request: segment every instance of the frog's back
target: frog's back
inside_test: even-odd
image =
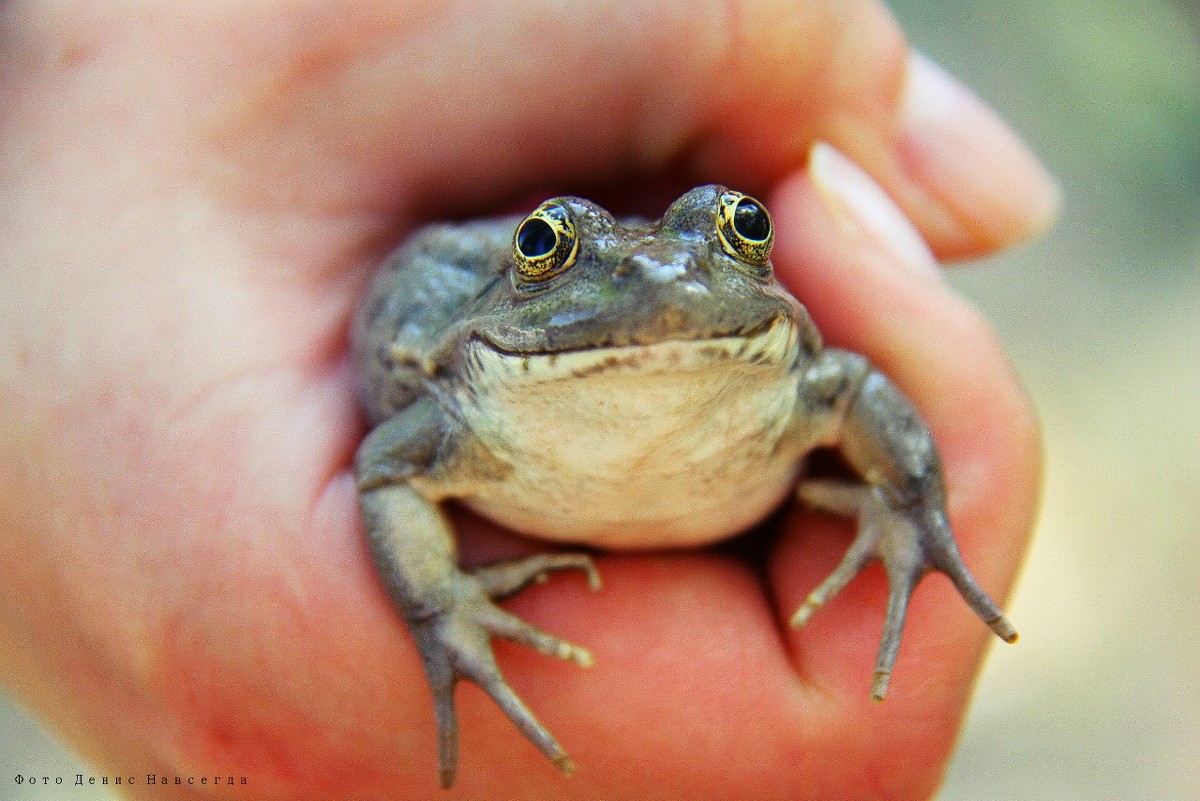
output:
[[[409,405],[419,393],[425,364],[433,349],[475,299],[504,274],[513,231],[519,218],[499,218],[454,225],[434,224],[417,231],[391,254],[374,279],[357,311],[351,335],[352,350],[361,403],[372,425]]]

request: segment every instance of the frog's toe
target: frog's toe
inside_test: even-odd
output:
[[[475,569],[472,573],[487,596],[491,598],[502,598],[512,595],[532,583],[546,581],[550,572],[577,568],[586,574],[589,590],[599,590],[601,583],[599,573],[591,557],[581,553],[548,553],[491,563]]]
[[[491,697],[525,737],[562,771],[569,773],[573,771],[573,765],[558,742],[510,687],[497,666],[490,640],[491,635],[499,636],[529,645],[537,650],[557,656],[565,649],[572,652],[566,656],[580,662],[591,660],[587,652],[541,631],[497,607],[488,600],[482,598],[468,606],[469,619],[460,619],[458,625],[467,630],[459,642],[452,663],[456,673],[478,685]]]
[[[497,607],[492,607],[485,612],[481,621],[491,634],[525,645],[543,654],[572,662],[582,667],[590,667],[594,661],[589,651],[546,632]]]
[[[435,721],[438,735],[438,750],[440,783],[443,788],[449,788],[453,785],[456,775],[458,759],[458,731],[457,718],[454,703],[454,688],[456,680],[447,662],[444,679],[439,681],[429,678],[434,702]]]
[[[458,728],[454,700],[454,690],[460,674],[455,665],[455,654],[464,647],[450,642],[449,632],[459,627],[447,626],[443,614],[412,623],[412,630],[417,643],[433,698],[435,719],[438,737],[438,748],[440,783],[443,788],[450,788],[454,783],[458,760]]]
[[[586,667],[592,663],[591,653],[537,628],[495,605],[488,595],[498,586],[514,591],[549,570],[565,567],[587,569],[580,560],[554,559],[552,554],[549,562],[535,558],[482,568],[487,578],[481,581],[477,574],[459,574],[446,607],[423,619],[410,621],[423,661],[434,699],[435,717],[438,733],[441,786],[450,787],[454,782],[458,758],[458,729],[454,703],[454,688],[459,679],[465,679],[476,684],[489,695],[527,739],[564,773],[574,772],[573,764],[557,741],[509,686],[496,663],[491,640],[496,635]]]
[[[438,732],[440,777],[443,788],[452,786],[456,773],[458,757],[458,727],[454,704],[454,687],[459,679],[466,679],[481,687],[500,707],[523,735],[563,772],[570,773],[575,768],[561,746],[510,687],[497,666],[490,640],[492,634],[518,639],[513,630],[526,625],[496,607],[484,612],[482,605],[468,604],[442,613],[414,625],[434,700],[435,719]],[[549,635],[541,635],[555,643],[561,643]]]
[[[453,694],[458,678],[467,679],[480,687],[491,697],[525,737],[562,771],[569,773],[575,768],[561,746],[510,687],[497,666],[489,638],[490,628],[486,621],[480,622],[477,614],[462,615],[453,611],[428,622],[436,631],[428,632],[433,637],[421,637],[427,644],[431,638],[438,643],[432,646],[423,645],[422,653],[434,698],[435,718],[438,731],[440,775],[442,786],[448,788],[454,783],[458,757],[458,731]]]
[[[963,561],[955,543],[947,530],[944,540],[939,538],[935,547],[930,548],[929,559],[933,569],[938,570],[948,576],[962,597],[981,619],[1002,639],[1009,643],[1015,643],[1018,638],[1018,633],[1013,625],[989,596],[980,586]]]
[[[804,501],[823,510],[846,516],[857,516],[859,523],[857,534],[841,563],[809,596],[792,618],[792,626],[802,626],[818,609],[844,587],[873,559],[878,558],[886,570],[889,587],[888,603],[872,682],[872,698],[880,701],[885,697],[899,649],[910,597],[921,578],[932,569],[943,572],[950,578],[968,605],[1003,639],[1013,643],[1017,637],[1015,629],[970,573],[961,557],[941,504],[922,500],[899,507],[892,507],[883,488],[833,481],[810,481],[800,486],[799,495]]]
[[[494,671],[487,674],[472,678],[497,704],[528,740],[563,773],[569,775],[575,771],[575,765],[557,741],[511,688],[498,671]]]
[[[877,556],[877,532],[860,526],[859,533],[836,568],[817,588],[813,590],[791,618],[791,626],[795,628],[801,627],[822,607],[835,596]],[[818,509],[842,516],[861,516],[861,510],[866,502],[869,489],[864,485],[833,481],[808,481],[801,484],[797,494],[806,503]]]

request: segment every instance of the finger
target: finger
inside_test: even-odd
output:
[[[200,48],[219,68],[185,71],[173,47],[138,50],[135,63],[92,42],[89,26],[52,34],[85,41],[101,64],[106,56],[149,77],[140,87],[139,108],[168,107],[176,111],[149,124],[188,126],[189,137],[154,136],[155,141],[184,142],[202,148],[204,183],[227,203],[289,209],[320,221],[352,221],[362,237],[395,221],[471,206],[482,208],[523,189],[576,188],[583,182],[674,168],[687,183],[719,178],[756,191],[803,164],[813,140],[828,139],[880,179],[939,252],[953,255],[991,250],[1041,229],[1053,211],[1056,193],[1044,170],[1008,129],[978,101],[920,61],[911,62],[903,37],[883,6],[866,0],[738,0],[697,5],[655,0],[632,7],[620,0],[568,4],[538,0],[414,6],[398,0],[366,6],[310,1],[289,4],[285,18],[264,5],[257,20],[229,13],[151,14],[157,41]],[[270,233],[294,239],[328,233],[328,228],[296,225],[296,217],[275,215]],[[183,91],[196,100],[181,111],[176,99]]]
[[[1031,525],[1040,473],[1037,427],[1028,403],[989,328],[979,314],[946,286],[927,247],[886,193],[844,156],[824,146],[816,148],[809,169],[784,182],[772,201],[778,236],[773,257],[777,271],[805,304],[830,343],[864,353],[911,398],[931,428],[945,464],[952,526],[966,561],[988,591],[1002,597],[1011,584]],[[896,674],[898,683],[908,674],[907,693],[893,693],[888,705],[913,703],[918,693],[928,715],[944,715],[949,727],[964,700],[969,679],[987,641],[987,632],[955,596],[949,582],[933,580],[924,583],[912,602],[905,648]],[[868,664],[886,597],[880,572],[868,570],[791,640],[815,684],[847,693],[861,692],[864,678],[858,663]],[[794,528],[773,558],[772,577],[785,610],[800,600],[836,562],[835,553],[846,545],[831,526],[824,524],[805,530]],[[825,647],[833,631],[840,637],[836,647]]]
[[[941,258],[960,258],[980,255],[1040,234],[1057,219],[1062,197],[1058,185],[1018,136],[982,101],[942,69],[919,53],[910,53],[901,107],[899,133],[889,154],[890,162],[874,173]],[[857,158],[858,151],[846,148],[846,152]]]

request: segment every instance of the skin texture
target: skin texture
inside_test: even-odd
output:
[[[567,753],[512,690],[495,664],[491,639],[502,638],[589,668],[594,661],[587,651],[530,625],[493,604],[560,570],[586,570],[592,590],[600,580],[587,554],[559,551],[461,570],[442,502],[452,498],[519,533],[559,542],[617,551],[701,547],[743,532],[766,519],[794,493],[798,471],[812,448],[835,447],[859,480],[824,478],[801,482],[796,493],[809,506],[858,521],[858,531],[843,560],[791,617],[799,627],[876,559],[888,575],[889,595],[871,697],[885,699],[912,589],[932,569],[950,576],[967,602],[1000,637],[1014,643],[1017,633],[963,565],[948,524],[942,470],[930,433],[908,400],[859,354],[823,347],[807,313],[774,278],[768,258],[773,236],[768,213],[757,201],[716,184],[687,191],[655,222],[614,220],[606,211],[580,198],[548,199],[526,218],[501,217],[422,228],[390,255],[359,305],[350,342],[361,398],[372,429],[357,452],[355,473],[367,536],[381,578],[413,634],[433,692],[442,785],[452,786],[458,761],[454,686],[463,679],[484,689],[524,735],[567,775],[575,771]]]
[[[246,776],[254,799],[427,798],[436,792],[433,720],[418,656],[369,564],[348,467],[362,431],[344,358],[347,316],[371,268],[394,241],[423,219],[491,211],[566,188],[621,211],[644,212],[689,186],[715,179],[755,194],[770,206],[778,231],[773,263],[832,344],[865,353],[911,397],[929,422],[946,465],[952,522],[968,564],[999,597],[1014,577],[1033,515],[1039,478],[1036,423],[986,323],[939,281],[928,249],[946,258],[993,251],[1045,228],[1057,202],[1050,179],[993,116],[922,61],[912,61],[891,19],[874,3],[729,0],[706,9],[671,3],[425,3],[235,2],[197,6],[65,2],[0,5],[0,319],[0,673],[7,687],[103,772],[135,775],[134,798],[248,797],[245,787],[145,787],[143,775]],[[605,590],[586,596],[582,579],[564,576],[510,601],[510,610],[592,650],[597,666],[586,672],[503,643],[496,649],[504,672],[582,767],[571,780],[558,776],[474,687],[458,692],[466,764],[450,797],[680,798],[924,798],[938,784],[989,633],[937,578],[917,592],[889,701],[874,707],[867,698],[885,582],[871,569],[798,634],[782,624],[845,549],[847,528],[793,510],[760,573],[732,554],[704,552],[600,557]],[[460,520],[468,562],[541,550],[475,519]]]

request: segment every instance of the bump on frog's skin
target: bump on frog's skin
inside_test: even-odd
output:
[[[860,355],[824,346],[805,309],[771,276],[768,238],[731,245],[732,209],[742,196],[719,186],[702,186],[681,196],[657,222],[618,220],[593,203],[572,197],[550,200],[535,212],[556,225],[561,261],[521,263],[517,217],[428,227],[416,233],[387,260],[358,311],[352,343],[363,404],[373,428],[358,451],[355,470],[369,542],[383,582],[412,630],[434,695],[442,785],[451,786],[458,762],[453,687],[463,677],[483,687],[527,738],[565,773],[574,769],[562,748],[509,687],[495,664],[490,638],[501,636],[586,667],[590,653],[527,624],[493,603],[558,569],[580,569],[596,589],[600,579],[586,554],[556,553],[488,565],[470,572],[459,569],[452,530],[438,504],[451,497],[516,530],[548,539],[609,548],[686,547],[726,538],[759,521],[795,490],[807,504],[859,520],[859,531],[842,562],[794,614],[792,625],[800,626],[874,558],[883,561],[891,588],[871,695],[883,699],[900,642],[908,600],[921,576],[933,569],[948,574],[968,604],[1006,641],[1017,633],[964,566],[948,525],[941,465],[928,429],[905,397]],[[838,448],[863,482],[798,481],[805,454],[825,445]]]

